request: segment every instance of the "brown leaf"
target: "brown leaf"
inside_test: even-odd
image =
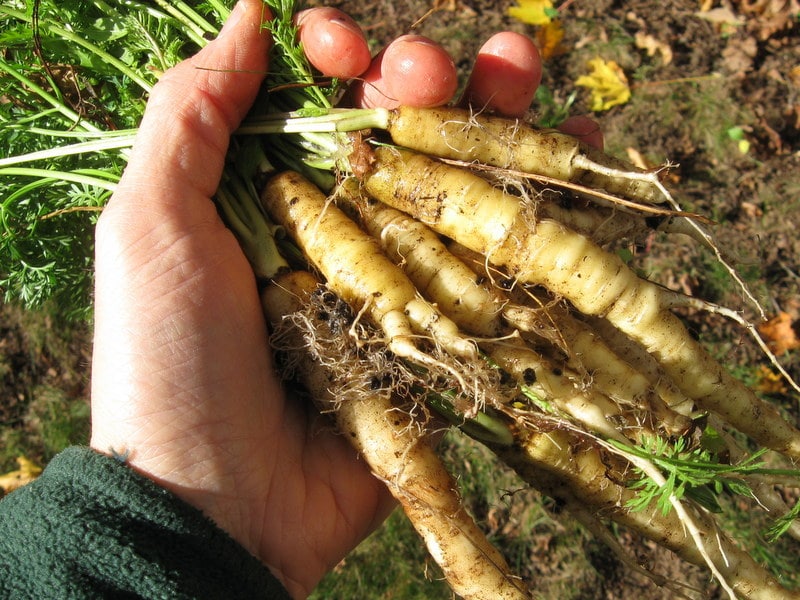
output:
[[[777,355],[781,355],[791,350],[800,348],[800,343],[795,326],[792,321],[792,317],[787,312],[780,312],[778,315],[758,326],[758,330],[765,339],[769,348]]]
[[[635,35],[635,43],[637,47],[646,51],[648,56],[652,57],[657,53],[660,53],[663,65],[667,65],[671,63],[673,58],[672,48],[668,44],[658,40],[650,34],[646,34],[638,31]]]

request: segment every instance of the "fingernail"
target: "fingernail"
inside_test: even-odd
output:
[[[362,31],[356,22],[348,18],[342,17],[335,17],[331,19],[331,23],[359,35],[362,35]]]

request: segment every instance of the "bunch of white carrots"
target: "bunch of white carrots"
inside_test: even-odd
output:
[[[620,548],[607,526],[610,520],[637,531],[692,563],[706,566],[730,598],[799,598],[724,531],[715,514],[725,494],[746,495],[776,522],[772,533],[800,538],[800,504],[793,501],[800,486],[800,430],[725,369],[688,331],[674,310],[689,307],[731,317],[760,342],[776,368],[800,391],[740,313],[671,291],[640,277],[614,252],[614,243],[660,232],[691,235],[717,257],[758,312],[757,304],[715,243],[703,217],[681,211],[655,172],[641,171],[556,132],[536,130],[525,123],[457,109],[334,109],[329,90],[319,89],[296,41],[291,0],[265,0],[276,16],[270,25],[275,41],[265,104],[242,125],[234,144],[240,164],[230,165],[216,198],[223,217],[238,236],[264,288],[264,305],[283,376],[304,386],[322,412],[326,412],[398,499],[457,594],[465,598],[526,598],[533,595],[463,509],[456,484],[435,453],[436,432],[453,424],[489,447],[529,485],[558,500],[638,571],[644,570]],[[58,149],[59,155],[81,156],[90,150],[120,153],[112,174],[116,178],[134,131],[97,144],[94,131],[81,132],[81,143]],[[53,171],[33,173],[15,165],[52,156],[49,150],[1,160],[2,175],[43,177],[36,190],[53,180]],[[180,22],[184,13],[203,24],[200,16],[158,0],[160,9],[130,4],[160,22]],[[655,583],[671,589],[676,597],[702,597],[702,593],[650,572]],[[251,172],[254,184],[240,176],[264,152],[270,176]],[[24,24],[30,19],[22,10],[4,8],[0,15]],[[50,116],[56,100],[40,89],[47,108],[35,120]],[[85,169],[68,172],[75,184],[87,185]],[[116,179],[106,178],[96,185],[108,196]],[[210,25],[190,38],[201,46]],[[22,89],[36,91],[34,79],[24,78]],[[0,62],[17,79],[19,72]]]
[[[460,109],[337,110],[327,105],[311,116],[294,113],[254,115],[241,127],[240,135],[269,134],[270,162],[290,165],[267,179],[261,198],[272,230],[287,236],[278,242],[292,268],[268,273],[264,304],[285,376],[298,379],[323,412],[328,412],[405,509],[456,593],[465,598],[526,598],[532,595],[462,509],[456,485],[439,461],[429,438],[448,420],[488,446],[530,485],[559,500],[580,520],[622,553],[606,526],[609,519],[640,532],[694,564],[705,565],[730,598],[795,598],[800,594],[789,590],[721,528],[715,517],[718,494],[745,490],[777,521],[779,530],[800,539],[799,508],[785,501],[799,485],[800,430],[725,369],[689,332],[673,309],[690,306],[732,317],[757,338],[755,328],[734,311],[681,295],[640,277],[613,251],[613,242],[654,231],[687,233],[709,248],[748,294],[706,229],[707,219],[681,211],[655,172],[638,170],[557,132],[536,130],[524,123]],[[684,598],[703,594],[652,573],[653,580]],[[706,472],[699,479],[680,468],[691,464]],[[242,209],[222,202],[223,213],[236,217]],[[321,177],[320,164],[332,170],[336,178]]]

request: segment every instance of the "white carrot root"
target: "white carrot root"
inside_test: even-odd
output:
[[[533,223],[520,201],[491,186],[481,178],[411,152],[382,148],[376,151],[379,167],[363,179],[367,193],[421,220],[437,231],[486,256],[490,262],[503,266],[520,281],[543,286],[568,300],[582,313],[605,317],[623,332],[643,345],[658,361],[683,392],[704,408],[719,413],[725,420],[763,445],[800,459],[800,431],[784,420],[773,407],[763,402],[743,384],[734,378],[691,337],[679,319],[664,306],[663,295],[659,287],[638,277],[615,255],[608,253],[586,238],[553,221],[543,220]]]
[[[451,108],[423,109],[401,107],[392,111],[387,129],[396,144],[433,156],[471,162],[477,162],[527,173],[544,175],[552,179],[581,184],[641,202],[660,203],[665,202],[664,191],[656,172],[643,171],[581,143],[576,138],[554,131],[536,130],[519,121],[483,115]]]
[[[466,599],[483,600],[521,600],[530,597],[520,580],[512,574],[502,555],[492,546],[462,506],[455,482],[436,454],[428,435],[412,415],[393,405],[393,390],[386,389],[343,397],[335,391],[349,375],[327,370],[303,348],[296,371],[303,383],[321,408],[332,411],[339,429],[366,461],[375,475],[385,483],[425,542],[432,556],[441,567],[454,592]],[[283,276],[264,291],[263,302],[268,319],[279,327],[285,317],[307,306],[311,292],[318,284],[318,280],[307,272],[296,272]],[[343,362],[351,365],[358,360],[354,342],[351,355]],[[299,338],[290,345],[301,349],[307,343]],[[302,337],[301,333],[295,330],[292,335]],[[334,337],[339,332],[328,332]]]
[[[502,336],[504,330],[502,312],[508,301],[500,292],[484,285],[484,278],[477,275],[452,255],[436,234],[423,224],[401,212],[375,200],[355,204],[356,198],[342,194],[340,200],[347,203],[350,209],[356,211],[365,230],[380,243],[387,255],[400,265],[419,292],[433,303],[462,329],[475,336],[492,337]]]
[[[358,203],[366,234],[310,185],[289,173],[272,180],[264,197],[268,210],[288,231],[339,296],[383,331],[387,348],[396,355],[453,378],[467,395],[481,392],[482,383],[468,384],[459,369],[479,361],[478,346],[519,382],[540,394],[560,412],[544,416],[504,397],[493,405],[517,420],[513,429],[515,445],[498,453],[531,484],[567,502],[583,502],[640,531],[694,563],[706,564],[732,598],[795,598],[717,529],[716,521],[692,503],[670,496],[673,509],[667,516],[655,509],[636,513],[621,506],[636,493],[622,484],[632,463],[663,484],[663,476],[650,461],[626,455],[626,462],[608,457],[619,449],[598,450],[598,442],[585,433],[566,435],[564,428],[580,427],[611,440],[638,439],[653,432],[682,436],[692,427],[687,416],[698,406],[767,447],[800,459],[800,432],[725,370],[690,335],[672,311],[675,296],[635,275],[619,258],[599,247],[621,234],[637,236],[645,219],[637,216],[598,233],[614,216],[614,208],[579,210],[577,219],[561,206],[532,203],[492,186],[485,179],[409,151],[381,148],[361,179],[367,193],[411,216]],[[462,162],[482,161],[515,171],[527,171],[585,186],[585,193],[607,199],[610,194],[656,205],[659,220],[676,205],[655,172],[639,171],[554,132],[534,132],[517,123],[454,111],[399,109],[390,113],[389,131],[396,143]],[[369,440],[373,430],[347,420],[362,413],[366,421],[390,420],[414,434],[400,454],[415,460],[419,437],[413,417],[390,418],[398,392],[367,403],[338,402],[336,418],[366,456],[372,452],[383,466],[372,467],[400,499],[408,494],[397,484],[415,469],[406,464],[398,468]],[[587,318],[575,319],[569,310],[547,315],[557,326],[537,342],[526,331],[541,327],[541,318],[525,323],[539,308],[518,305],[520,292],[504,295],[452,257],[428,227],[471,248],[522,288],[542,286],[549,302],[564,299]],[[406,497],[406,509],[424,522],[435,518],[449,524],[458,507],[418,496]],[[725,265],[715,243],[683,213],[673,212],[665,222],[683,225],[710,246]],[[419,528],[436,557],[441,526],[434,532]],[[542,342],[556,344],[546,357],[532,350]],[[632,347],[636,349],[632,364],[618,357]],[[777,508],[776,496],[767,488],[761,495]],[[596,323],[608,323],[610,334],[597,335]],[[455,361],[442,363],[439,345]],[[568,362],[556,366],[560,349],[566,353]],[[499,341],[516,328],[526,334]],[[432,138],[416,134],[421,129],[440,133]],[[454,527],[470,540],[473,534],[458,524]],[[383,242],[382,253],[373,238]]]
[[[736,594],[732,597],[756,600],[784,600],[800,598],[800,593],[787,590],[748,554],[721,532],[708,514],[683,501],[673,503],[680,505],[682,511],[672,510],[665,515],[655,504],[642,511],[629,511],[624,505],[635,493],[608,475],[621,466],[613,464],[613,458],[604,456],[593,442],[566,431],[534,432],[525,428],[517,438],[518,446],[494,449],[500,457],[534,487],[565,503],[566,507],[577,505],[579,511],[591,507],[598,514],[611,519],[642,534],[694,564],[711,566],[722,583]]]
[[[483,339],[491,357],[523,385],[533,388],[546,399],[555,403],[595,431],[601,432],[609,438],[616,438],[614,427],[605,417],[616,416],[624,420],[621,405],[639,405],[639,417],[629,414],[638,437],[655,431],[643,422],[654,416],[660,426],[666,427],[669,435],[686,432],[689,427],[688,419],[669,410],[659,398],[654,396],[650,382],[612,352],[585,327],[561,310],[550,316],[560,329],[564,323],[563,337],[569,340],[567,351],[581,363],[580,367],[593,373],[594,380],[585,391],[579,391],[580,377],[567,378],[562,367],[554,364],[530,350],[517,335],[495,343]],[[477,277],[474,271],[450,253],[438,236],[422,223],[377,201],[363,202],[357,207],[362,225],[382,246],[389,256],[402,265],[410,280],[427,299],[434,303],[463,330],[472,335],[497,337],[505,332],[501,316],[523,330],[531,330],[531,325],[527,307],[511,304],[508,298],[497,289],[489,286],[487,277]],[[338,196],[341,202],[351,202],[344,193]]]
[[[546,308],[561,338],[568,341],[563,350],[568,355],[567,364],[587,378],[586,386],[596,389],[620,404],[650,411],[673,436],[686,433],[691,425],[687,416],[693,408],[692,403],[677,387],[672,380],[659,370],[642,370],[637,363],[632,362],[630,353],[610,344],[606,337],[599,335],[599,331],[577,319],[562,306],[557,305]],[[532,331],[519,322],[525,315],[509,315],[507,310],[505,317],[522,331]],[[655,364],[651,356],[647,356]]]
[[[311,262],[325,276],[328,286],[356,310],[370,315],[372,321],[384,331],[388,348],[396,354],[430,368],[449,373],[464,390],[470,388],[459,371],[419,349],[415,338],[425,334],[453,356],[469,362],[477,362],[477,346],[459,333],[456,325],[418,295],[415,288],[402,271],[383,254],[378,244],[329,201],[318,188],[295,172],[285,172],[269,180],[261,197],[268,212],[298,243]]]
[[[450,108],[421,109],[410,107],[400,107],[390,112],[386,128],[395,143],[431,156],[490,165],[518,172],[543,176],[553,182],[563,181],[584,186],[588,194],[602,199],[617,196],[639,203],[660,205],[680,213],[680,207],[660,181],[658,171],[643,170],[581,143],[573,137],[554,131],[537,130],[517,121]],[[723,255],[716,241],[701,223],[692,218],[677,216],[673,223],[666,225],[689,235],[709,248],[760,315],[765,318],[763,309],[736,270]],[[432,131],[438,135],[428,135]]]

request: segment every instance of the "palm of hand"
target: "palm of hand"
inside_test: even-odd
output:
[[[294,596],[308,593],[327,570],[387,514],[392,503],[382,483],[375,479],[343,439],[320,427],[300,400],[286,398],[273,371],[267,334],[253,273],[231,232],[221,223],[211,198],[219,183],[229,138],[253,102],[266,66],[268,40],[260,28],[263,5],[259,0],[240,1],[218,39],[192,59],[167,72],[153,91],[126,173],[97,226],[95,342],[92,379],[93,447],[101,452],[129,452],[129,464],[202,511],[272,569]],[[527,106],[534,89],[515,70],[514,85],[491,85],[520,96],[515,87],[524,86],[521,105]],[[526,53],[530,81],[538,81],[539,61]],[[452,65],[439,60],[433,71]],[[426,81],[429,73],[416,74]]]
[[[214,60],[228,61],[230,51],[217,45],[217,55],[205,53],[169,73],[156,88],[150,104],[170,103],[170,111],[151,111],[142,126],[138,146],[120,188],[102,216],[97,229],[97,303],[93,376],[93,447],[102,452],[130,452],[129,463],[204,512],[277,572],[292,593],[304,594],[330,566],[331,557],[343,555],[389,507],[385,492],[343,441],[328,432],[316,432],[300,401],[287,402],[272,369],[267,335],[252,271],[232,234],[223,225],[210,198],[219,180],[228,135],[252,101],[259,78],[249,74],[217,74],[194,69],[194,65],[213,66]],[[236,54],[241,71],[265,72],[266,43],[255,27],[240,27],[235,39],[222,40],[248,52]],[[239,92],[226,92],[226,106],[216,102],[212,96],[227,84]],[[147,168],[140,168],[135,157],[147,157]],[[256,24],[261,12],[250,11],[247,16]]]

